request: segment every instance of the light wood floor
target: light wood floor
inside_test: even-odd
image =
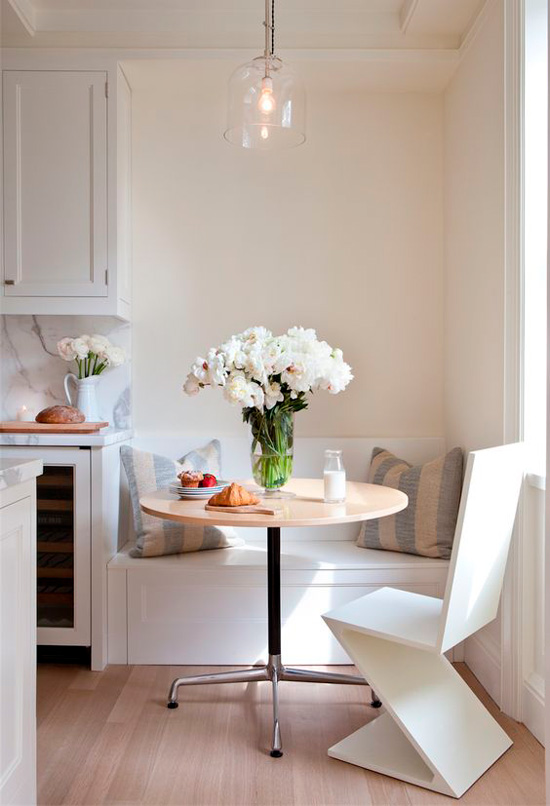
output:
[[[281,724],[285,756],[275,760],[269,756],[271,722],[270,685],[260,683],[181,688],[179,709],[169,710],[164,706],[169,683],[180,673],[191,673],[191,667],[113,666],[98,674],[75,666],[38,665],[38,770],[39,804],[144,804],[190,806],[285,806],[372,805],[381,806],[428,806],[458,801],[328,758],[326,749],[379,713],[368,708],[369,690],[353,686],[281,683]],[[494,704],[464,665],[456,667],[513,739],[514,745],[459,802],[468,806],[544,804],[544,763],[542,747],[524,727],[499,714]]]

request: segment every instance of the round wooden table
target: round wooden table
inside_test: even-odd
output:
[[[284,666],[281,657],[280,570],[280,529],[286,526],[326,526],[367,520],[387,516],[403,510],[408,505],[408,498],[403,492],[385,486],[354,482],[346,483],[346,501],[339,504],[326,504],[323,500],[323,481],[318,479],[292,479],[284,489],[296,495],[292,498],[265,497],[261,502],[277,510],[277,515],[248,514],[204,510],[207,500],[180,500],[162,490],[139,499],[142,511],[157,517],[187,524],[267,527],[268,654],[267,665],[226,672],[177,678],[172,682],[167,703],[169,708],[177,708],[178,687],[186,685],[259,681],[271,681],[273,697],[273,735],[271,757],[282,757],[282,746],[278,712],[278,681],[338,683],[366,685],[367,681],[356,676],[296,669]],[[372,705],[379,708],[380,703],[373,692]]]

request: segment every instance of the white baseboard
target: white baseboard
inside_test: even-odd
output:
[[[522,700],[522,708],[523,722],[529,730],[541,744],[545,745],[545,700],[544,681],[539,674],[534,673],[523,683]]]
[[[464,659],[466,664],[495,702],[500,706],[501,702],[501,672],[500,653],[494,643],[488,637],[481,634],[476,634],[467,639],[465,646]]]

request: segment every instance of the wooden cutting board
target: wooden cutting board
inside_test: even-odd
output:
[[[96,432],[108,426],[110,422],[90,422],[63,424],[53,424],[32,422],[12,421],[0,422],[0,433],[25,434],[87,434]]]
[[[211,505],[207,503],[204,509],[211,511],[217,511],[226,513],[237,514],[241,513],[244,514],[255,514],[276,515],[281,511],[266,506],[258,505],[252,505],[233,507]]]

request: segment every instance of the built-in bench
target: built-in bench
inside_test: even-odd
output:
[[[163,664],[250,664],[267,657],[266,540],[249,542],[241,547],[146,559],[134,559],[129,556],[130,543],[110,561],[108,568],[109,612],[109,631],[108,654],[110,663]],[[349,663],[348,658],[320,617],[325,612],[383,586],[391,586],[439,597],[443,596],[449,562],[398,553],[363,549],[348,541],[283,541],[281,555],[282,636],[286,663],[299,664]]]
[[[108,657],[109,663],[226,665],[254,663],[267,657],[266,537],[262,529],[241,529],[246,545],[235,548],[143,559],[129,557],[133,538],[108,562]],[[283,530],[281,556],[283,643],[286,664],[331,664],[351,662],[321,619],[321,614],[385,585],[443,598],[448,562],[399,553],[363,549],[354,545],[358,524],[343,526]],[[443,451],[442,439],[352,440],[303,439],[296,446],[295,476],[320,476],[324,447],[343,447],[349,478],[364,479],[373,445],[382,444],[412,462],[423,462]],[[249,468],[248,447],[242,440],[223,440],[224,476],[241,479]],[[137,447],[176,457],[201,443],[201,439],[171,440],[136,440]]]

